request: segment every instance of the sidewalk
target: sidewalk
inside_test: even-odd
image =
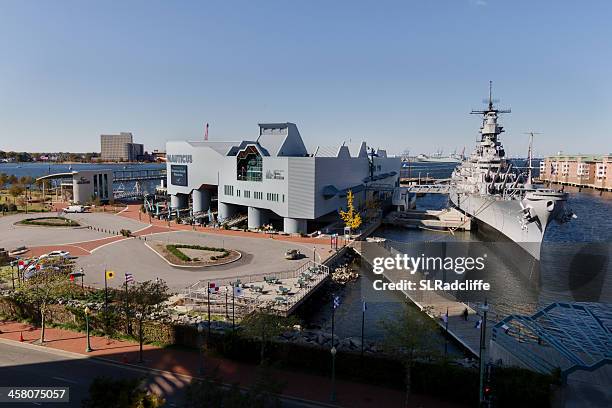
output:
[[[133,342],[114,340],[101,337],[90,337],[91,345],[94,351],[90,353],[85,353],[86,343],[85,334],[56,328],[46,328],[46,347],[70,352],[115,362],[191,376],[197,376],[199,368],[199,356],[197,352],[186,350],[169,350],[149,345],[144,346],[144,364],[138,364],[138,344]],[[376,386],[339,380],[337,384],[338,406],[355,408],[366,407],[404,407],[404,393],[398,390]],[[331,388],[330,378],[298,372],[275,370],[275,376],[287,384],[282,395],[328,404]],[[238,383],[242,386],[250,386],[255,379],[257,367],[225,359],[206,357],[204,365],[208,373],[214,367],[218,367],[218,375],[223,382],[229,384]],[[39,339],[40,330],[26,324],[13,322],[0,322],[0,338],[19,342],[21,333],[25,342],[31,343]],[[426,396],[414,396],[410,399],[414,407],[454,407],[452,403],[441,402]]]

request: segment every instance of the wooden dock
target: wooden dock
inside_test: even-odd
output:
[[[448,311],[448,334],[474,356],[479,358],[480,330],[476,326],[480,318],[475,305],[466,304],[456,299],[454,295],[443,291],[403,290],[404,295],[438,324],[442,328],[447,327],[442,318]],[[356,252],[366,261],[371,264],[374,257],[395,257],[399,252],[389,248],[382,243],[365,243],[361,241],[356,241],[350,244]],[[418,287],[418,282],[426,278],[419,272],[413,274],[393,269],[386,269],[382,275],[387,281],[396,283],[402,280],[414,282]],[[486,328],[486,338],[490,339],[491,332],[494,322],[488,320]],[[468,312],[468,317],[466,321],[463,315],[466,308]]]

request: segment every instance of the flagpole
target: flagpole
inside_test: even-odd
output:
[[[129,315],[128,308],[129,310],[128,301],[128,288],[127,275],[125,278],[125,305],[126,325],[126,332],[131,335]]]
[[[233,282],[232,284],[232,327],[233,333],[235,330],[235,287]]]
[[[447,358],[448,348],[448,327],[449,315],[448,306],[446,312],[445,331],[446,332],[445,339],[445,359]]]
[[[108,296],[107,277],[107,271],[105,268],[104,272],[104,276],[105,294],[105,313],[107,312],[108,308]]]
[[[364,351],[364,335],[365,321],[365,317],[366,305],[365,301],[362,301],[362,310],[361,339],[361,358],[363,361]]]
[[[209,281],[207,286],[207,302],[208,318],[208,322],[207,339],[207,343],[206,345],[208,350],[210,336],[211,330],[211,321],[210,302],[210,281]]]
[[[330,398],[331,402],[336,402],[335,377],[335,359],[336,351],[334,337],[335,314],[336,302],[336,296],[334,293],[332,296],[332,339],[331,337],[332,343],[331,352],[332,358],[332,362],[331,389],[332,387]]]
[[[332,321],[331,332],[332,348],[333,348],[335,344],[334,339],[334,335],[335,315],[335,294],[333,294],[332,297]]]
[[[229,319],[228,304],[228,292],[226,289],[225,294],[225,305],[226,317],[227,321]]]

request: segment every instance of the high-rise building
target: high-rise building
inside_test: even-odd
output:
[[[133,135],[129,132],[122,132],[115,135],[101,135],[101,158],[105,161],[135,161],[143,158],[144,151],[143,144],[133,143]]]

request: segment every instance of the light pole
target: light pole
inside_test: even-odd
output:
[[[331,402],[336,402],[336,398],[335,377],[335,358],[337,350],[336,349],[333,345],[330,351],[332,356],[332,387],[330,399]]]
[[[479,400],[480,406],[483,406],[485,402],[484,389],[484,382],[486,362],[486,324],[487,314],[489,307],[486,298],[484,304],[479,308],[482,312],[482,322],[480,328],[481,329],[480,336],[480,367],[479,377],[480,381],[479,390]]]
[[[91,312],[89,307],[87,305],[84,310],[84,312],[86,323],[86,333],[87,341],[86,352],[91,352],[92,350],[91,346],[90,345],[90,337],[89,320],[89,316]]]
[[[204,331],[204,326],[203,322],[201,322],[197,325],[199,352],[199,374],[202,375],[204,374],[204,364],[203,345],[203,340],[202,335]]]

